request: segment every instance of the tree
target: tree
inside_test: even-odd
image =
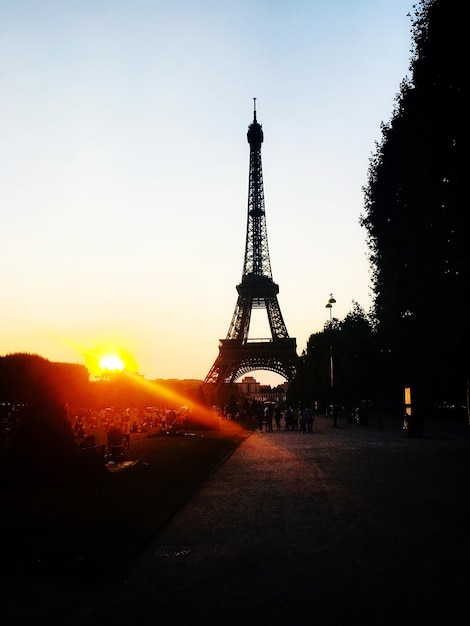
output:
[[[464,403],[468,366],[470,304],[465,294],[469,283],[469,233],[470,215],[467,194],[467,111],[469,107],[467,70],[468,50],[464,5],[458,0],[420,0],[412,24],[413,45],[410,65],[411,77],[402,82],[391,121],[382,125],[382,140],[370,162],[367,185],[364,190],[366,208],[360,222],[367,232],[375,298],[373,311],[383,354],[387,354],[392,367],[391,385],[412,385],[418,405],[450,397]]]
[[[339,332],[336,333],[334,349],[336,386],[341,394],[338,399],[342,399],[342,404],[352,409],[360,405],[363,400],[377,400],[376,361],[374,336],[372,323],[361,306],[357,302],[353,302],[353,308],[339,325]]]
[[[46,384],[36,390],[36,396],[21,412],[18,430],[14,434],[6,456],[6,467],[12,477],[36,480],[63,478],[68,476],[70,471],[74,469],[76,460],[74,456],[75,446],[74,437],[65,406],[56,395],[54,389]]]
[[[315,403],[323,411],[331,402],[330,355],[330,343],[333,351],[334,373],[334,402],[341,406],[353,408],[363,400],[379,400],[377,394],[378,384],[375,376],[377,356],[372,322],[358,303],[353,302],[353,308],[342,321],[334,318],[326,323],[323,331],[312,334],[308,339],[306,351],[300,356],[298,371],[289,389],[289,403]]]
[[[45,385],[54,391],[55,395],[65,404],[76,406],[87,405],[89,392],[89,373],[85,366],[77,364],[52,362],[36,354],[22,353],[16,353],[0,357],[0,400],[4,403],[18,404],[32,402]]]

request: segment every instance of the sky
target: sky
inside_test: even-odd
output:
[[[52,361],[85,364],[94,376],[98,354],[118,354],[129,368],[149,379],[204,379],[218,355],[219,340],[226,337],[237,300],[236,286],[242,279],[248,200],[249,150],[246,134],[253,117],[253,97],[264,134],[262,153],[267,231],[273,279],[279,286],[278,300],[290,337],[295,337],[300,355],[312,333],[322,331],[330,313],[325,307],[331,292],[336,300],[332,315],[342,320],[357,301],[367,313],[373,301],[365,231],[360,225],[369,161],[381,136],[381,123],[390,121],[401,82],[409,73],[413,0],[50,0],[0,0],[0,208],[2,219],[0,255],[0,356],[18,352],[36,353]],[[254,311],[249,337],[269,337],[266,311]],[[282,381],[278,374],[253,373],[261,383],[276,384]]]

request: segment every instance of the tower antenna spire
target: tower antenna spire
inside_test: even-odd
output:
[[[257,121],[256,118],[256,97],[253,98],[254,106],[253,104],[254,108],[254,119],[255,123]]]

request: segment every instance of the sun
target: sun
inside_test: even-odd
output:
[[[115,341],[100,344],[92,348],[85,348],[81,349],[85,362],[87,368],[91,376],[99,378],[106,374],[123,372],[130,373],[138,373],[138,366],[135,360],[128,350],[119,343]]]
[[[99,358],[99,366],[102,371],[121,371],[125,369],[125,364],[122,358],[116,354],[105,354]]]

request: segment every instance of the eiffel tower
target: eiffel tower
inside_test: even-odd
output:
[[[296,340],[289,337],[281,312],[277,297],[279,286],[273,281],[269,254],[266,224],[261,154],[261,145],[263,141],[262,127],[256,120],[256,98],[254,98],[254,118],[248,129],[247,137],[250,148],[250,161],[247,226],[245,253],[242,280],[237,286],[238,298],[227,336],[219,342],[219,354],[205,379],[205,383],[215,383],[218,392],[224,383],[233,383],[242,375],[255,370],[267,370],[280,374],[290,383],[295,375],[298,359],[296,348]],[[266,309],[271,337],[264,339],[248,339],[252,309]]]

